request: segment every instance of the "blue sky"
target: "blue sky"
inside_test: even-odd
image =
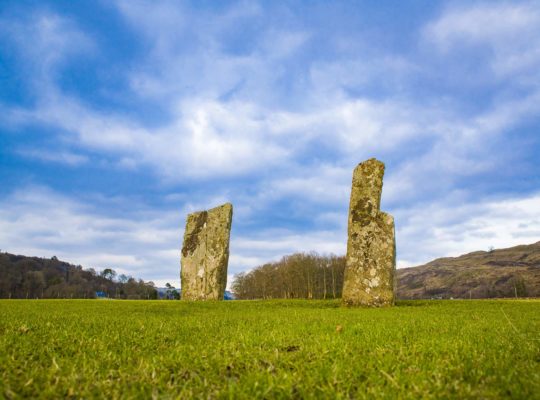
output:
[[[345,254],[347,214],[352,171],[359,162],[375,156],[386,163],[382,208],[396,219],[398,267],[417,265],[438,257],[538,241],[540,229],[540,2],[457,1],[363,2],[292,1],[288,2],[140,1],[131,0],[74,2],[67,1],[2,1],[0,11],[0,249],[14,253],[58,258],[98,269],[109,268],[163,285],[166,281],[179,285],[179,256],[186,214],[230,201],[234,206],[229,276],[296,251]]]

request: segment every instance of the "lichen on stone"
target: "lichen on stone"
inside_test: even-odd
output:
[[[343,303],[347,305],[382,306],[388,306],[394,304],[395,281],[395,237],[393,216],[379,210],[382,191],[384,170],[384,164],[376,159],[370,159],[356,166],[353,175],[349,213],[347,253],[343,293]]]
[[[181,254],[181,274],[182,300],[223,300],[226,285],[229,254],[229,244],[232,219],[232,204],[227,203],[210,210],[193,213],[188,215]]]

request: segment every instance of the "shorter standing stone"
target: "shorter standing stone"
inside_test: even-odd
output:
[[[181,254],[181,280],[182,300],[223,300],[227,281],[227,273],[229,254],[229,243],[233,209],[232,204],[227,203],[210,210],[193,213],[188,215]]]
[[[371,159],[359,164],[355,169],[353,175],[348,224],[348,237],[346,263],[342,300],[345,305],[386,306],[394,304],[395,282],[395,240],[394,221],[392,216],[379,210],[382,190],[384,170],[384,164],[376,159]]]

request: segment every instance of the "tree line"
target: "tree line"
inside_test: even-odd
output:
[[[341,298],[345,266],[345,256],[322,255],[312,252],[310,253],[298,253],[284,257],[279,261],[265,264],[257,267],[249,272],[236,274],[231,285],[232,290],[238,299],[271,299],[275,298],[296,299],[300,298],[311,299],[328,299]]]
[[[93,268],[83,269],[81,265],[76,266],[59,260],[54,256],[50,259],[17,255],[6,253],[0,253],[0,298],[28,299],[57,298],[94,298],[99,294],[109,298],[130,299],[156,299],[158,294],[153,282],[147,282],[123,274],[117,275],[113,268],[108,268],[98,273]]]

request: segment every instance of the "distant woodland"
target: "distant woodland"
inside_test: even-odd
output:
[[[345,258],[332,255],[328,256],[322,256],[315,253],[299,253],[283,257],[280,261],[262,265],[247,273],[236,274],[231,287],[237,299],[270,299],[274,298],[297,299],[327,299],[340,298],[342,293],[343,280],[345,265]]]
[[[505,249],[473,252],[459,257],[438,259],[421,266],[397,270],[397,299],[497,298],[508,297],[540,297],[540,242],[529,245],[523,245]],[[341,297],[346,258],[335,256],[324,256],[313,253],[300,253],[283,257],[280,261],[262,265],[247,273],[237,274],[231,286],[237,299],[305,298],[310,299],[329,299]]]
[[[0,298],[26,299],[49,298],[94,298],[98,295],[111,298],[134,299],[157,299],[157,291],[152,282],[145,282],[126,275],[117,275],[113,269],[108,268],[98,273],[93,269],[83,269],[80,265],[76,266],[59,260],[55,257],[49,259],[4,253],[0,253]]]

